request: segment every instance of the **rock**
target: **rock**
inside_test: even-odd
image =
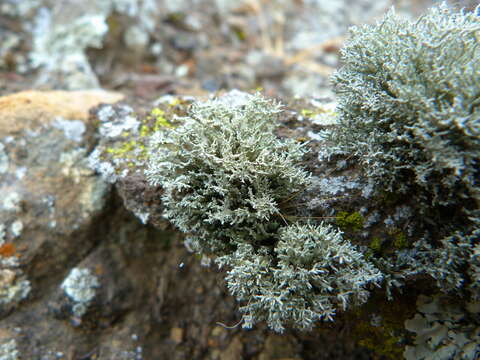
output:
[[[0,254],[4,282],[2,286],[3,299],[8,303],[18,302],[26,297],[30,291],[31,283],[46,276],[55,266],[69,261],[82,251],[87,251],[93,242],[86,232],[93,218],[102,210],[109,192],[109,186],[95,176],[87,166],[85,156],[93,139],[93,126],[88,121],[88,108],[103,102],[114,102],[123,98],[121,94],[101,91],[85,92],[44,92],[28,91],[0,98],[0,132],[1,154],[0,193],[4,194],[0,202],[0,224],[4,229],[0,244],[4,250]],[[85,242],[83,250],[70,243],[83,238]],[[29,267],[27,281],[18,268]],[[30,262],[37,257],[47,259],[41,262]],[[12,310],[11,305],[3,310]],[[51,256],[56,257],[53,265]],[[7,254],[7,247],[13,249]]]
[[[94,124],[88,121],[88,112],[91,107],[103,102],[111,103],[123,99],[122,94],[100,91],[65,92],[61,91],[49,92],[27,91],[0,98],[0,195],[0,227],[0,322],[24,302],[30,302],[40,295],[45,284],[55,281],[56,272],[87,253],[98,240],[91,235],[91,226],[104,207],[111,189],[87,166],[86,155],[94,140]],[[18,313],[20,317],[30,315]],[[3,324],[1,328],[10,326]]]
[[[267,339],[265,343],[264,349],[258,357],[258,360],[278,360],[293,359],[300,360],[296,352],[295,339],[288,336],[284,336],[272,334]]]
[[[255,71],[257,79],[270,78],[281,77],[286,73],[287,69],[282,59],[273,55],[259,51],[251,51],[247,56],[247,64],[251,66]]]
[[[241,360],[244,358],[242,353],[243,353],[244,344],[243,343],[241,336],[237,336],[232,339],[232,340],[226,349],[221,353],[220,358],[220,359],[227,360]]]
[[[50,0],[26,0],[19,2],[15,0],[4,0],[0,6],[0,68],[25,73],[38,69],[36,84],[50,88],[74,90],[96,88],[100,87],[95,64],[90,63],[91,59],[86,50],[95,49],[117,55],[119,50],[129,49],[122,60],[133,59],[140,60],[147,52],[147,45],[156,26],[159,12],[156,2],[151,0],[109,0],[93,1],[74,0],[60,3]],[[101,65],[102,72],[111,70],[108,62]],[[126,43],[122,43],[121,39],[115,36],[126,34]],[[117,49],[111,47],[112,42]]]
[[[141,117],[139,109],[122,104],[97,106],[89,112],[89,108],[102,102],[113,102],[121,98],[120,93],[90,92],[28,92],[0,98],[0,214],[0,297],[6,300],[0,312],[0,347],[9,356],[28,359],[73,359],[124,360],[163,359],[167,353],[173,359],[299,359],[305,349],[302,335],[291,333],[274,337],[262,323],[249,331],[241,330],[242,319],[237,304],[224,286],[224,275],[215,268],[202,266],[206,262],[189,253],[180,240],[181,236],[162,218],[161,188],[153,188],[146,183],[141,171],[119,177],[117,182],[105,180],[88,165],[94,147],[118,149],[118,142],[127,141],[126,132],[136,135],[146,131],[141,126],[151,124]],[[167,118],[183,115],[193,99],[169,97],[158,102],[158,113]],[[221,100],[241,107],[246,95],[235,90]],[[314,345],[324,339],[311,333],[305,343]],[[331,357],[332,347],[322,348],[325,358]],[[305,136],[307,129],[298,128],[295,137]],[[298,115],[293,114],[282,122],[292,122]],[[338,340],[350,344],[355,340],[344,337]],[[338,337],[338,332],[326,330],[330,337]]]
[[[178,345],[179,344],[183,341],[184,331],[183,329],[178,327],[175,327],[171,329],[170,334],[170,338],[174,343]]]
[[[11,95],[0,97],[0,136],[7,136],[18,133],[23,130],[29,130],[42,125],[47,125],[60,118],[71,121],[78,120],[85,122],[88,120],[89,113],[89,109],[101,103],[115,103],[125,98],[122,94],[114,92],[109,92],[102,90],[91,90],[89,91],[50,91],[46,92],[36,91],[27,91],[18,93]]]

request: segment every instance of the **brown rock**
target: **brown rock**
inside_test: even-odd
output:
[[[183,329],[178,327],[175,327],[171,329],[170,334],[170,339],[176,344],[180,344],[183,340],[183,333],[184,333]]]
[[[294,338],[288,335],[284,335],[270,334],[267,339],[263,350],[261,354],[259,355],[258,360],[270,360],[293,359],[300,360],[296,353],[297,352]]]
[[[4,225],[4,244],[12,244],[18,251],[6,261],[18,258],[20,266],[0,275],[0,287],[5,285],[6,292],[28,280],[32,291],[20,300],[0,314],[0,340],[15,345],[22,359],[95,359],[102,360],[165,359],[180,360],[255,359],[260,360],[299,359],[307,352],[319,349],[318,356],[304,356],[319,359],[354,359],[347,353],[336,353],[327,345],[355,341],[347,336],[331,336],[336,341],[324,341],[321,333],[305,336],[302,349],[302,334],[289,332],[284,336],[274,335],[261,322],[248,332],[239,325],[226,328],[214,324],[237,324],[241,316],[236,302],[227,292],[222,273],[215,267],[207,268],[182,245],[180,235],[168,227],[164,232],[142,223],[125,209],[129,204],[110,191],[110,187],[87,166],[87,156],[98,138],[95,134],[94,120],[87,121],[88,107],[95,103],[83,92],[61,92],[47,93],[29,92],[37,94],[31,97],[23,93],[0,99],[0,224]],[[68,295],[61,285],[74,268],[87,269],[99,279],[94,296],[84,304],[86,312],[78,318],[73,307],[83,304]],[[132,205],[157,201],[158,207],[152,217],[161,218],[160,189],[149,190],[147,184],[136,178],[123,186],[125,198],[133,198]],[[78,103],[70,104],[71,94],[79,95]],[[48,94],[62,94],[52,101]]]
[[[232,340],[226,349],[222,353],[220,357],[221,359],[226,360],[241,360],[244,358],[242,352],[243,354],[243,350],[244,346],[242,341],[241,336],[237,336],[232,339]]]
[[[124,96],[116,92],[109,92],[102,90],[91,90],[87,91],[27,91],[18,93],[11,95],[0,97],[0,133],[16,133],[20,131],[51,122],[57,117],[75,120],[87,120],[89,109],[102,103],[114,103],[123,100]]]

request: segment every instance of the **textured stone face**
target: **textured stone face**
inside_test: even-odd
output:
[[[92,126],[88,121],[88,109],[101,102],[119,101],[123,95],[103,91],[83,92],[40,92],[30,91],[0,98],[0,194],[0,223],[1,227],[0,246],[0,316],[4,316],[26,298],[35,287],[37,279],[48,275],[51,271],[49,258],[53,257],[61,263],[69,261],[80,250],[70,243],[74,240],[84,239],[87,250],[90,241],[85,232],[92,220],[103,208],[109,187],[88,168],[86,162],[86,153],[92,140]],[[27,266],[34,270],[26,275],[23,270]],[[46,259],[39,262],[30,262],[36,258]]]
[[[93,353],[99,359],[133,360],[163,358],[164,354],[174,354],[177,347],[188,346],[196,350],[190,358],[198,359],[214,343],[221,357],[240,356],[243,350],[240,339],[214,323],[219,319],[234,322],[234,301],[227,299],[218,274],[204,272],[195,258],[188,255],[182,244],[171,245],[172,233],[163,233],[141,224],[124,210],[120,201],[111,196],[110,187],[87,166],[87,155],[91,149],[95,133],[88,115],[89,108],[96,104],[118,98],[118,94],[65,92],[30,92],[0,98],[0,103],[10,105],[0,108],[0,134],[2,171],[0,175],[0,358],[7,360],[80,358]],[[184,336],[175,338],[176,343],[162,333],[183,332]],[[88,276],[68,276],[77,273],[76,269],[89,269]],[[145,202],[157,197],[153,194],[138,195]],[[187,326],[178,319],[192,319],[195,324]],[[82,281],[95,278],[101,286],[96,287],[96,281]]]
[[[84,159],[92,140],[92,125],[88,121],[88,109],[101,102],[109,102],[121,100],[122,95],[101,91],[95,92],[27,92],[0,98],[0,133],[2,145],[2,170],[1,188],[5,195],[2,200],[2,222],[12,224],[21,219],[26,232],[33,228],[54,229],[69,233],[81,227],[88,219],[102,208],[103,197],[108,187],[103,182],[93,176]],[[15,227],[18,232],[18,222]]]
[[[0,98],[0,136],[12,136],[21,131],[32,130],[37,127],[54,123],[58,119],[87,122],[89,109],[101,103],[113,103],[123,99],[123,94],[101,90],[93,91],[76,91],[72,92],[58,91],[41,92],[37,91],[27,91],[6,96]]]

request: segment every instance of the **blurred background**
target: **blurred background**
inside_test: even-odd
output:
[[[151,98],[168,93],[196,95],[231,88],[246,90],[262,88],[267,95],[330,97],[329,76],[339,64],[339,50],[346,37],[350,26],[373,23],[393,7],[405,17],[414,18],[439,1],[425,0],[91,0],[0,0],[0,95],[28,88],[51,89],[83,89],[100,87],[119,90],[136,97]],[[473,10],[479,0],[450,1],[449,6]]]

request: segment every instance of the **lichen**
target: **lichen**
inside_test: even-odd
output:
[[[408,246],[408,242],[406,236],[403,232],[398,232],[395,236],[394,245],[396,249],[402,249],[407,247]]]
[[[479,321],[480,309],[478,304],[471,304],[464,309],[451,303],[450,299],[440,296],[430,297],[420,296],[417,301],[418,313],[411,319],[405,321],[405,325],[406,329],[416,334],[414,345],[405,347],[404,357],[408,360],[476,360],[480,355],[480,325]]]
[[[334,123],[325,125],[328,142],[318,150],[327,167],[335,161],[335,175],[318,172],[312,177],[300,166],[307,148],[304,137],[286,140],[275,136],[280,105],[257,95],[235,92],[203,102],[195,102],[183,117],[167,114],[163,103],[142,121],[135,117],[135,127],[115,132],[115,136],[101,134],[110,142],[94,154],[112,176],[126,176],[135,172],[161,195],[163,215],[185,234],[185,245],[200,257],[208,257],[227,269],[226,279],[229,290],[242,304],[244,328],[263,320],[277,332],[289,327],[311,329],[318,320],[332,320],[335,313],[365,302],[372,286],[383,281],[388,299],[393,299],[392,289],[419,278],[431,278],[427,289],[479,299],[480,255],[478,167],[480,150],[478,119],[480,58],[478,42],[479,17],[469,13],[455,14],[443,4],[415,22],[400,19],[391,11],[379,24],[355,28],[343,52],[344,66],[334,77],[339,103]],[[306,222],[297,214],[306,215],[325,196],[347,198],[352,193],[352,203],[346,200],[337,208],[318,205],[333,219],[331,224]],[[384,345],[378,352],[388,356],[398,355],[401,337],[393,326],[383,337]],[[122,118],[110,108],[98,114],[109,118],[99,125],[103,130]],[[298,196],[307,189],[318,196],[307,200],[307,209],[299,209]],[[320,141],[320,133],[306,130],[307,136]],[[315,117],[313,110],[305,109],[303,117]],[[364,346],[374,347],[374,340],[363,339]],[[136,213],[148,218],[149,214],[142,209]],[[347,232],[348,240],[339,229]]]
[[[0,141],[0,175],[6,173],[8,169],[9,165],[9,161],[7,153],[5,151],[5,146]]]
[[[64,88],[73,89],[98,88],[99,83],[87,56],[87,49],[103,47],[103,40],[110,29],[106,20],[113,14],[120,14],[130,20],[125,23],[123,42],[133,51],[144,53],[155,25],[158,11],[157,4],[151,0],[100,0],[90,4],[79,2],[59,3],[54,6],[37,6],[34,13],[34,21],[26,26],[24,31],[32,36],[32,50],[30,54],[29,68],[40,68],[39,84],[48,83]]]
[[[415,22],[398,17],[392,9],[378,24],[353,28],[342,52],[344,66],[335,73],[333,80],[338,98],[338,126],[325,131],[326,139],[333,145],[327,148],[330,155],[341,154],[355,159],[368,183],[375,186],[375,197],[371,200],[385,209],[386,217],[372,231],[386,240],[386,249],[370,258],[384,273],[387,295],[391,299],[390,286],[400,287],[420,275],[428,275],[442,292],[478,298],[478,287],[472,279],[477,279],[475,250],[479,243],[480,205],[480,189],[478,185],[480,156],[479,98],[480,88],[480,49],[478,42],[480,19],[475,12],[455,12],[445,4],[433,8]]]
[[[151,135],[165,127],[170,128],[174,126],[171,120],[183,114],[183,109],[189,102],[183,98],[173,98],[168,102],[157,106],[146,116],[141,118],[134,113],[133,109],[126,105],[102,105],[97,112],[98,127],[104,143],[96,148],[89,156],[89,166],[96,171],[108,182],[115,183],[119,178],[123,178],[134,173],[142,172],[148,158],[148,143]]]
[[[371,241],[369,246],[370,248],[371,249],[376,252],[380,252],[382,247],[382,239],[378,237],[374,237]]]
[[[280,203],[305,186],[308,181],[308,174],[297,165],[305,151],[303,146],[292,140],[283,141],[276,138],[274,133],[276,115],[280,110],[279,105],[258,96],[251,96],[244,104],[231,106],[216,100],[192,105],[190,116],[185,118],[182,126],[153,133],[150,140],[149,157],[146,175],[150,185],[161,185],[164,190],[162,201],[166,208],[164,216],[184,232],[188,234],[187,241],[196,251],[207,252],[231,251],[238,242],[261,244],[276,234],[282,220]]]
[[[45,82],[49,81],[53,74],[59,72],[69,79],[66,83],[70,89],[76,89],[95,88],[99,87],[98,81],[88,61],[85,51],[87,47],[100,47],[102,38],[106,33],[108,29],[103,15],[98,15],[86,14],[75,19],[71,22],[67,24],[57,23],[55,21],[54,14],[45,8],[41,8],[34,28],[33,49],[31,56],[31,60],[34,67],[42,67],[44,71],[42,74],[41,82]],[[82,69],[81,73],[77,69]]]
[[[369,297],[368,286],[374,284],[379,284],[382,279],[381,273],[364,259],[363,255],[344,239],[341,233],[330,226],[322,224],[318,226],[304,225],[293,225],[282,228],[273,257],[266,248],[256,249],[248,244],[239,244],[235,252],[217,259],[218,263],[232,267],[226,277],[228,288],[237,299],[247,304],[239,309],[245,314],[243,326],[249,328],[256,322],[263,320],[275,331],[282,332],[287,325],[302,329],[311,329],[318,320],[332,321],[338,310],[345,310],[351,306],[364,303]]]
[[[361,323],[356,327],[356,331],[360,333],[361,339],[357,341],[359,345],[373,351],[376,355],[385,357],[392,360],[400,358],[402,354],[401,337],[397,336],[393,336],[382,326],[377,329],[371,329],[375,327],[365,323]]]
[[[353,189],[357,189],[360,185],[357,181],[352,181],[348,180],[345,176],[339,176],[335,177],[331,176],[329,177],[322,177],[313,185],[317,186],[320,192],[327,195],[331,195],[335,196]]]
[[[414,315],[416,309],[415,302],[411,300],[411,295],[405,296],[400,299],[397,298],[395,302],[386,302],[383,294],[377,292],[367,304],[352,311],[350,321],[353,325],[353,337],[359,345],[371,350],[374,354],[372,357],[379,357],[387,359],[396,360],[401,359],[404,349],[404,345],[407,333],[404,327],[404,321]]]
[[[21,234],[23,230],[23,224],[21,220],[17,219],[11,225],[11,232],[13,237],[19,237]]]
[[[17,348],[17,344],[15,339],[12,339],[8,341],[1,344],[0,345],[0,360],[19,360],[20,358],[20,354]]]
[[[480,289],[477,282],[478,278],[478,242],[480,238],[480,230],[476,229],[470,233],[457,232],[448,237],[442,239],[439,246],[433,246],[423,239],[418,241],[408,248],[397,251],[394,256],[375,259],[374,263],[382,270],[385,276],[388,297],[391,298],[391,287],[402,287],[405,283],[405,279],[416,277],[420,275],[428,275],[434,280],[436,285],[442,292],[469,297],[476,300],[480,299]]]
[[[61,118],[57,118],[52,124],[52,126],[64,132],[65,137],[73,141],[77,142],[81,142],[84,134],[86,130],[85,122],[78,120],[69,120]]]
[[[11,308],[16,306],[19,302],[26,298],[30,292],[31,288],[30,281],[26,279],[21,270],[19,269],[20,265],[16,253],[16,248],[14,243],[6,241],[6,229],[4,225],[0,223],[0,313]]]
[[[31,288],[29,280],[23,280],[18,276],[14,270],[10,269],[0,269],[0,310],[3,310],[4,305],[9,307],[15,304],[26,298],[30,292]]]
[[[342,51],[344,66],[332,77],[339,99],[339,126],[334,129],[330,138],[340,149],[358,157],[359,161],[367,170],[368,176],[390,191],[406,193],[414,187],[428,196],[424,204],[457,204],[465,199],[480,199],[478,187],[474,179],[480,176],[477,164],[480,160],[480,140],[478,94],[480,90],[480,48],[478,44],[478,33],[480,29],[480,19],[475,13],[455,14],[445,4],[434,8],[414,23],[397,17],[392,10],[377,26],[368,25],[352,29],[350,38]]]
[[[165,206],[164,216],[186,234],[186,245],[196,252],[214,257],[217,264],[228,267],[226,279],[229,290],[244,304],[240,309],[243,313],[243,327],[251,327],[256,322],[264,320],[273,330],[281,332],[288,326],[310,330],[318,320],[332,320],[337,311],[347,309],[350,304],[362,304],[369,296],[368,286],[381,282],[382,275],[356,248],[343,238],[341,232],[326,224],[313,225],[296,223],[297,217],[288,211],[297,194],[309,185],[310,176],[299,166],[306,147],[295,140],[281,140],[274,135],[276,115],[281,111],[279,105],[260,96],[243,93],[241,97],[228,95],[202,103],[194,103],[189,114],[175,127],[165,127],[153,134],[150,140],[148,167],[145,173],[151,186],[161,185],[163,189],[162,202]],[[350,187],[348,183],[340,181],[342,189]],[[358,216],[353,216],[355,226],[359,223]]]
[[[20,211],[20,207],[21,195],[18,193],[13,191],[8,193],[3,197],[2,202],[0,205],[3,210],[11,212],[16,212]]]
[[[63,282],[61,286],[65,293],[74,303],[72,309],[73,314],[80,319],[86,312],[88,307],[96,294],[96,290],[100,285],[97,277],[91,273],[90,269],[86,268],[81,269],[79,268],[73,268],[67,277]]]

